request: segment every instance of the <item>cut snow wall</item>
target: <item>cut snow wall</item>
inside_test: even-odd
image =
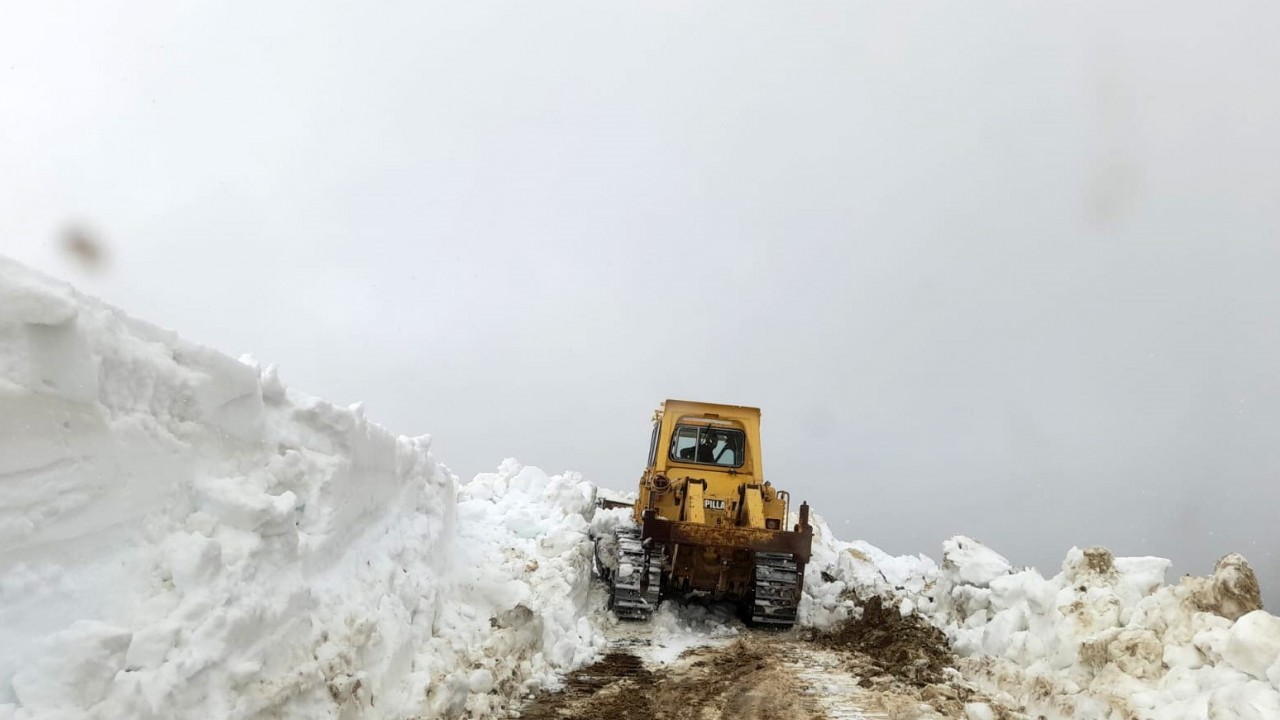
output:
[[[359,407],[340,408],[285,388],[274,370],[230,358],[127,315],[0,257],[0,718],[452,717],[489,712],[519,690],[589,657],[601,644],[598,629],[579,625],[590,577],[586,533],[592,493],[579,477],[554,477],[510,463],[467,496],[466,510],[478,524],[458,542],[456,481],[428,454],[428,439],[397,436],[367,421]],[[489,529],[483,513],[527,518]],[[523,538],[536,525],[541,540]]]

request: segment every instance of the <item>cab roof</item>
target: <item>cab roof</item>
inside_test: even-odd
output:
[[[663,404],[661,409],[664,414],[673,414],[681,416],[716,416],[727,419],[755,419],[758,423],[761,413],[759,408],[747,406],[711,403],[672,399],[666,399]]]

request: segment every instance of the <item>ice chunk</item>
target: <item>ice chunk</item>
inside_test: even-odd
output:
[[[494,680],[492,672],[487,669],[482,668],[473,670],[468,680],[469,689],[471,693],[475,693],[482,694],[490,692],[493,688]]]
[[[1223,653],[1224,659],[1234,667],[1258,679],[1270,682],[1268,672],[1280,658],[1280,619],[1262,610],[1256,610],[1239,618],[1231,628]]]
[[[1197,583],[1193,595],[1194,602],[1200,609],[1220,615],[1230,620],[1234,620],[1248,613],[1262,608],[1261,595],[1256,576],[1246,560],[1238,554],[1232,553],[1220,559],[1216,564],[1213,575],[1208,580]]]
[[[943,561],[941,566],[943,574],[954,582],[986,588],[994,579],[1011,573],[1012,567],[1008,560],[999,554],[977,541],[965,536],[956,536],[943,543]]]
[[[966,720],[996,720],[996,714],[989,704],[980,702],[978,703],[966,703],[964,707]]]
[[[125,658],[126,669],[153,669],[159,667],[165,660],[167,655],[175,646],[180,627],[177,623],[170,621],[162,621],[143,628],[133,633]]]
[[[219,542],[197,534],[185,533],[174,533],[164,542],[163,551],[171,578],[176,587],[183,589],[191,589],[210,581],[222,568],[222,548]]]

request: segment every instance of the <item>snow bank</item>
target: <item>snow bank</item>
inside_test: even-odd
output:
[[[841,541],[836,539],[827,522],[815,513],[811,518],[814,534],[811,559],[806,567],[803,593],[798,610],[800,624],[822,630],[829,630],[858,612],[860,605],[874,595],[897,602],[905,615],[914,612],[923,604],[931,607],[925,592],[936,581],[938,569],[935,563],[924,555],[908,556],[893,556],[864,541]]]
[[[456,658],[455,668],[475,667],[494,676],[493,691],[482,698],[470,697],[467,711],[473,717],[491,717],[523,695],[541,687],[555,685],[563,672],[595,659],[604,648],[602,598],[593,593],[592,544],[589,535],[595,488],[575,473],[551,476],[508,458],[494,474],[481,474],[458,491],[457,592],[448,609],[454,626],[463,630],[448,635],[470,637],[470,643],[480,644],[482,652]]]
[[[902,614],[918,613],[945,632],[965,674],[1004,705],[1024,708],[1034,717],[1103,720],[1259,720],[1280,718],[1280,619],[1262,610],[1254,573],[1240,555],[1226,555],[1208,577],[1184,577],[1176,586],[1164,584],[1170,561],[1152,557],[1116,558],[1105,548],[1071,549],[1057,575],[1047,579],[1034,569],[1015,569],[1007,559],[973,539],[961,535],[944,542],[941,566],[922,556],[893,557],[863,542],[838,542],[823,521],[816,519],[813,558],[806,571],[806,587],[801,606],[801,623],[824,630],[861,611],[858,606],[874,595],[894,601]]]
[[[967,538],[955,538],[945,546],[941,577],[935,590],[934,622],[946,631],[956,653],[969,657],[962,667],[990,691],[1008,693],[1016,704],[1049,718],[1074,718],[1170,720],[1280,718],[1280,619],[1262,611],[1256,580],[1242,557],[1234,554],[1221,559],[1211,577],[1185,578],[1174,587],[1163,583],[1170,561],[1154,557],[1114,558],[1106,548],[1071,549],[1058,574],[1048,580],[1033,569],[1015,571],[992,551]]]
[[[275,369],[229,358],[129,316],[0,257],[0,718],[374,718],[488,716],[520,692],[591,656],[603,641],[585,613],[590,557],[586,536],[592,489],[575,476],[552,477],[512,462],[462,488],[429,454],[429,438],[399,437],[369,422],[360,407],[340,408],[286,388]]]

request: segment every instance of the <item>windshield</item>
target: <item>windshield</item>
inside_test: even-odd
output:
[[[702,426],[678,425],[672,439],[670,454],[672,460],[734,468],[742,466],[744,459],[745,435],[742,430]]]

